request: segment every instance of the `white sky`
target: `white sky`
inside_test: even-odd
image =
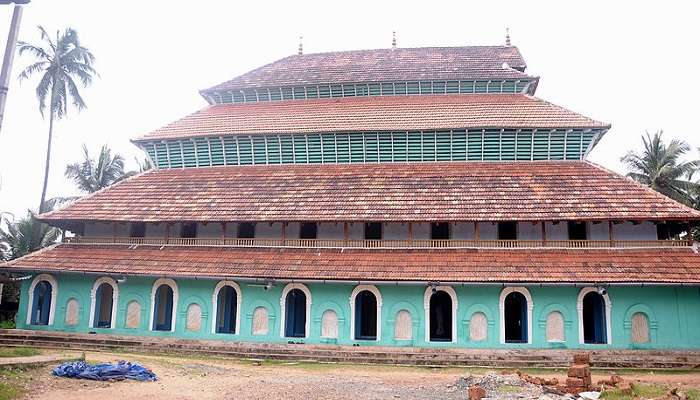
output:
[[[700,88],[697,9],[693,1],[665,2],[586,1],[575,5],[568,1],[518,1],[456,2],[322,1],[157,1],[34,0],[25,10],[19,40],[38,42],[37,24],[45,26],[50,32],[70,26],[78,30],[83,44],[94,52],[101,78],[83,94],[89,108],[81,113],[73,112],[56,126],[49,196],[73,194],[73,185],[62,176],[67,163],[79,160],[83,142],[95,153],[103,142],[126,157],[132,167],[134,157],[142,154],[129,140],[205,106],[197,91],[233,77],[261,65],[296,52],[299,34],[304,36],[304,51],[309,52],[390,47],[392,29],[397,31],[399,47],[503,44],[506,25],[510,27],[513,44],[518,46],[528,63],[528,73],[541,76],[537,96],[614,126],[589,158],[617,171],[623,171],[618,159],[630,149],[639,147],[641,133],[663,128],[667,139],[681,138],[696,148],[700,145],[697,120]],[[19,85],[15,78],[30,58],[16,57],[0,141],[0,210],[22,215],[28,207],[36,208],[41,188],[47,124],[40,116],[34,94],[35,80]],[[13,8],[0,5],[0,44],[3,50]]]

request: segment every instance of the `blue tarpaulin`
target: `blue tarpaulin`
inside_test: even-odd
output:
[[[120,361],[116,364],[104,363],[92,365],[88,364],[83,361],[67,362],[61,364],[53,369],[52,374],[56,376],[80,379],[86,379],[103,381],[110,380],[118,380],[131,379],[141,381],[157,381],[156,375],[150,370],[137,363],[133,363],[124,361]]]

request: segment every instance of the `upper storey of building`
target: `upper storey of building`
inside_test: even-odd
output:
[[[533,96],[538,79],[525,73],[526,64],[518,49],[512,46],[472,46],[348,51],[289,56],[201,92],[210,106],[134,140],[147,152],[157,168],[180,168],[231,165],[396,162],[583,160],[610,126]]]
[[[240,103],[308,99],[369,96],[472,93],[523,93],[534,94],[538,79],[525,73],[526,63],[516,46],[470,46],[466,47],[446,47],[402,48],[347,51],[293,55],[263,66],[223,83],[201,91],[201,93],[210,104]]]

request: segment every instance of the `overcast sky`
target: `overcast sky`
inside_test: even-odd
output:
[[[640,145],[640,134],[664,128],[667,139],[681,138],[696,148],[700,145],[697,120],[700,88],[697,10],[692,2],[636,2],[586,1],[575,7],[570,1],[458,2],[423,1],[419,3],[374,1],[190,1],[156,1],[34,0],[25,9],[19,40],[38,42],[37,24],[53,31],[70,26],[78,30],[83,44],[95,53],[100,78],[83,93],[89,109],[79,113],[73,111],[56,126],[49,196],[66,195],[76,192],[63,176],[65,164],[79,160],[83,142],[95,153],[104,142],[130,160],[143,155],[129,140],[205,106],[198,90],[226,80],[261,65],[296,52],[299,36],[304,35],[304,51],[313,52],[390,47],[392,29],[397,31],[399,47],[481,45],[503,45],[506,27],[528,63],[528,72],[541,77],[537,96],[585,115],[612,124],[612,128],[588,158],[623,173],[619,157]],[[23,214],[28,207],[36,208],[41,187],[48,123],[40,118],[34,93],[37,80],[20,83],[14,78],[31,59],[17,56],[0,140],[0,210]],[[0,45],[4,48],[11,15],[11,6],[0,6]]]

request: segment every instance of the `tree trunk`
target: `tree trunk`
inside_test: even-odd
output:
[[[49,210],[44,210],[44,204],[46,200],[46,195],[49,176],[52,142],[52,135],[54,120],[54,114],[53,105],[51,105],[50,118],[49,127],[47,148],[46,155],[44,176],[42,192],[38,210],[40,215],[43,212]]]

